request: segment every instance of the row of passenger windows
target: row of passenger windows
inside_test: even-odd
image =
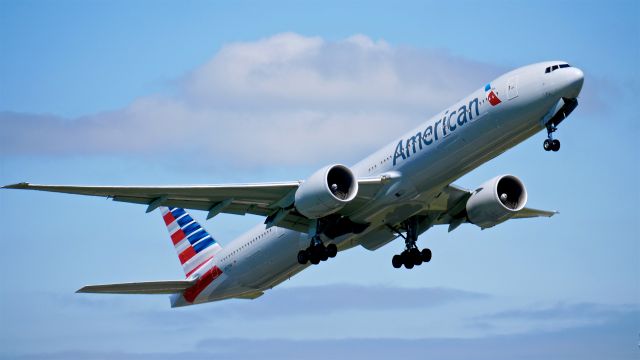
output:
[[[264,237],[274,229],[270,228],[265,230],[265,231],[248,242],[244,244],[239,248],[233,251],[223,258],[222,259],[221,261],[224,261],[228,259],[242,250],[250,245],[255,243],[258,239],[260,239]]]
[[[565,68],[572,67],[568,64],[561,64],[552,66],[546,68],[545,73],[549,73],[554,71],[560,68]]]
[[[373,170],[377,169],[378,166],[381,166],[388,161],[389,161],[393,158],[390,154],[390,156],[388,156],[382,160],[379,161],[379,164],[376,164],[368,168],[369,172],[373,171]]]

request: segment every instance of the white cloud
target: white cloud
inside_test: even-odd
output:
[[[232,162],[249,166],[296,165],[313,162],[350,162],[394,138],[499,73],[494,67],[455,57],[443,50],[431,51],[392,46],[381,40],[376,41],[364,35],[355,35],[341,41],[327,41],[318,37],[305,37],[291,32],[252,42],[233,43],[225,46],[208,62],[197,68],[180,81],[174,96],[152,95],[135,100],[126,108],[106,113],[92,114],[73,120],[29,114],[0,113],[0,122],[5,130],[0,136],[0,150],[2,154],[75,155],[81,154],[136,155],[203,155],[219,163]]]

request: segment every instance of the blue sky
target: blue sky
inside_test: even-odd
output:
[[[373,253],[358,247],[307,271],[253,302],[232,301],[171,310],[165,296],[137,297],[75,295],[74,290],[88,283],[173,279],[182,273],[158,214],[145,215],[143,207],[98,199],[41,193],[0,190],[0,224],[4,227],[0,260],[0,358],[48,358],[246,358],[259,348],[263,358],[288,358],[307,348],[335,358],[359,356],[388,359],[389,354],[429,354],[440,359],[479,358],[637,359],[640,328],[640,211],[637,97],[640,90],[640,7],[636,1],[589,1],[395,2],[283,1],[262,2],[76,1],[0,1],[0,183],[158,184],[248,182],[303,179],[319,167],[332,162],[353,163],[501,73],[536,61],[562,59],[583,69],[586,77],[579,108],[560,126],[561,152],[544,153],[541,133],[455,182],[469,189],[500,173],[519,175],[528,187],[530,206],[560,210],[557,218],[513,221],[483,232],[468,224],[449,234],[445,228],[434,228],[419,238],[435,252],[432,263],[409,271],[392,269],[389,258],[403,246],[397,241]],[[223,245],[261,219],[223,215],[203,224]]]

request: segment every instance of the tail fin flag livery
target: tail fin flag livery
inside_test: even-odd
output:
[[[187,278],[219,252],[222,248],[209,233],[182,208],[164,207],[160,207],[161,213],[181,264]]]

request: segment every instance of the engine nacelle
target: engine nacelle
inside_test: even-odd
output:
[[[338,211],[356,197],[358,189],[358,183],[356,178],[350,169],[343,165],[330,165],[319,170],[300,185],[295,194],[295,207],[299,213],[310,219],[315,219],[323,217]]]
[[[467,216],[470,222],[482,228],[490,228],[509,219],[525,207],[527,200],[527,194],[525,186],[520,179],[512,175],[501,175],[490,180],[481,185],[471,196],[468,200],[466,206]]]

